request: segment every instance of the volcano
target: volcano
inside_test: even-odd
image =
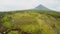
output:
[[[43,5],[41,4],[33,9],[38,10],[51,10],[49,9]]]

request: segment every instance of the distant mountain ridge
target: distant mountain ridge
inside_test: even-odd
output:
[[[43,5],[41,3],[40,5],[34,8],[34,9],[39,10],[51,10],[49,9]]]

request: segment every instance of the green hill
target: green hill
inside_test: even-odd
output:
[[[0,12],[0,33],[4,33],[5,31],[5,34],[56,34],[60,34],[60,12],[51,11],[43,10],[21,10],[23,11],[18,11],[4,12]],[[14,33],[14,32],[15,32],[16,33]]]

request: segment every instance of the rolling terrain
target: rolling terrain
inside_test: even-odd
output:
[[[0,12],[0,33],[2,34],[6,33],[4,34],[60,34],[60,12],[53,11],[49,10],[50,11],[44,10],[24,10],[20,11],[16,11],[4,12]]]

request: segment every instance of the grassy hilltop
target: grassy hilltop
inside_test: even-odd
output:
[[[4,12],[0,12],[0,33],[6,32],[4,33],[6,34],[60,34],[60,12],[50,11],[48,11],[44,10],[46,11],[42,10],[21,10],[23,11],[18,11]]]

